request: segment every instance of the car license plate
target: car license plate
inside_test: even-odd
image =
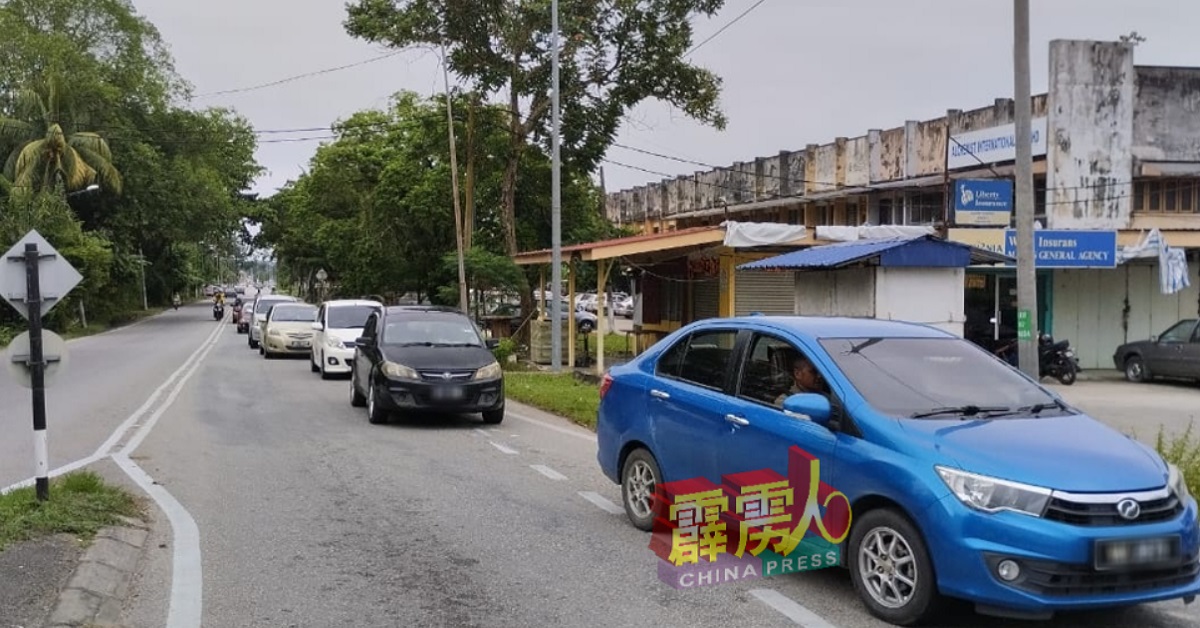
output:
[[[436,400],[443,401],[455,400],[460,399],[463,395],[463,391],[461,387],[455,386],[439,386],[432,389],[431,397]]]
[[[310,347],[310,343],[303,341],[298,341],[290,343],[290,348],[297,349],[302,349]]]
[[[1168,563],[1179,559],[1180,553],[1180,540],[1177,536],[1130,540],[1100,540],[1095,543],[1095,568],[1100,570],[1125,569],[1135,567]]]

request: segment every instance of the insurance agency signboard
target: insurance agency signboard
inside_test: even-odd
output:
[[[1013,207],[1013,186],[1011,181],[1006,179],[960,179],[955,181],[954,192],[954,222],[959,225],[996,226],[1009,226]]]
[[[1034,229],[1035,267],[1041,269],[1068,268],[1115,268],[1118,264],[1118,245],[1117,232],[1112,230],[1060,230]],[[997,252],[1016,258],[1016,232],[1012,229],[953,228],[948,234],[950,240]]]

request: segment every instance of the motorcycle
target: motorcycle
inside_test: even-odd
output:
[[[1053,377],[1064,385],[1071,385],[1075,382],[1080,369],[1077,358],[1068,340],[1055,341],[1051,335],[1043,333],[1039,335],[1038,343],[1039,365],[1039,377]],[[1015,340],[1010,343],[1002,346],[995,351],[996,355],[1016,368],[1019,364],[1017,347],[1019,342]]]
[[[220,304],[213,304],[213,319],[219,321],[223,319],[225,313],[224,306]]]

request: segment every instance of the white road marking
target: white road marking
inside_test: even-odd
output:
[[[161,485],[156,483],[146,472],[123,453],[112,455],[113,460],[152,498],[166,515],[172,528],[173,544],[171,593],[166,628],[197,628],[201,626],[203,595],[202,561],[198,526],[188,511]]]
[[[50,471],[48,476],[53,478],[90,465],[108,456],[112,450],[126,435],[131,428],[138,424],[143,415],[156,403],[165,390],[174,385],[182,384],[182,381],[176,382],[177,378],[191,367],[210,346],[215,346],[223,327],[217,327],[200,345],[158,388],[153,391],[143,404],[118,426],[105,442],[101,444],[93,454],[78,460],[65,464]],[[0,494],[33,485],[36,478],[32,477],[0,490]]]
[[[217,344],[224,326],[218,325],[198,348],[150,396],[133,414],[128,417],[92,455],[49,472],[51,476],[63,474],[109,457],[154,500],[167,517],[172,529],[173,548],[171,593],[166,628],[200,628],[202,620],[202,561],[198,527],[193,517],[177,500],[128,456],[142,443],[161,417],[172,405],[188,381],[198,370],[203,361]],[[164,401],[145,421],[143,416],[167,389],[171,390]],[[134,435],[117,451],[113,451],[134,427]],[[35,482],[31,479],[0,492],[5,492],[21,485]]]
[[[782,614],[796,624],[808,628],[835,628],[833,625],[815,613],[777,591],[772,589],[756,589],[749,591],[753,596]]]
[[[515,413],[510,410],[507,416],[571,436],[595,443],[597,440],[596,435],[590,432],[582,431],[582,428],[578,429],[572,429],[537,419],[528,417]]]
[[[595,492],[587,491],[581,491],[577,494],[602,509],[611,514],[617,515],[624,514],[624,510],[613,502]]]
[[[503,453],[513,455],[519,454],[517,451],[502,444],[498,443],[494,441],[488,441],[491,445]]]
[[[547,466],[543,465],[530,465],[532,469],[553,480],[560,481],[568,480],[566,476]]]

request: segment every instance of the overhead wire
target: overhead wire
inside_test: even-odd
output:
[[[763,4],[766,0],[757,0],[753,5],[731,20],[715,32],[699,43],[695,45],[683,55],[688,56],[714,39]]]
[[[236,88],[204,93],[192,96],[192,99],[206,98],[215,96],[249,92],[276,86],[315,76],[327,74],[366,65],[396,56],[406,51],[406,49],[392,51],[372,58],[352,63],[291,76],[286,78],[255,85],[240,88]]]

